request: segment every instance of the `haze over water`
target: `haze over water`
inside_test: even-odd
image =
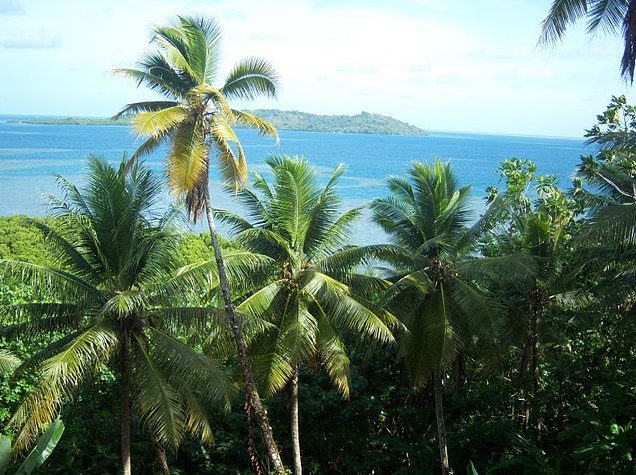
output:
[[[537,164],[538,174],[557,174],[560,186],[567,187],[581,155],[592,153],[584,146],[583,139],[432,132],[428,136],[420,137],[280,131],[281,141],[277,146],[273,139],[259,136],[251,130],[237,130],[247,155],[250,172],[257,171],[267,175],[266,157],[271,154],[304,155],[316,169],[321,179],[326,179],[338,163],[345,163],[346,170],[338,188],[343,201],[343,209],[359,205],[387,194],[386,176],[405,173],[413,160],[432,162],[436,157],[451,161],[461,184],[471,184],[476,211],[484,211],[484,188],[498,183],[497,169],[503,159],[515,157],[531,159]],[[60,174],[75,184],[81,182],[87,156],[92,153],[118,161],[123,153],[133,154],[137,142],[127,126],[78,126],[34,125],[6,122],[12,120],[24,120],[24,117],[0,116],[0,215],[25,214],[39,216],[46,214],[43,193],[58,193],[53,174]],[[217,207],[237,209],[232,197],[217,186],[212,198]],[[144,161],[148,166],[159,173],[164,173],[165,148]],[[365,242],[371,239],[367,216],[358,226],[355,241]]]

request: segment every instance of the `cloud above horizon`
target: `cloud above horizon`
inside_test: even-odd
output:
[[[268,58],[279,71],[282,87],[277,101],[262,100],[238,107],[293,109],[322,114],[354,114],[364,110],[392,116],[424,128],[557,135],[581,135],[613,95],[627,92],[618,72],[621,50],[618,37],[590,39],[582,27],[573,29],[555,49],[536,48],[540,22],[550,6],[550,0],[511,0],[503,4],[494,0],[445,2],[440,0],[361,1],[273,0],[265,4],[255,0],[217,0],[214,5],[198,0],[139,0],[131,4],[122,0],[88,2],[68,0],[64,7],[85,20],[73,23],[51,2],[33,0],[26,15],[17,16],[0,34],[0,60],[15,65],[6,75],[5,86],[12,90],[0,113],[29,113],[109,116],[125,103],[155,97],[134,84],[107,74],[113,67],[132,66],[148,49],[150,26],[168,23],[178,14],[204,14],[217,17],[224,30],[220,80],[238,59],[254,55]],[[39,59],[36,65],[20,54],[20,49],[54,49],[56,53]],[[48,87],[43,89],[27,72],[39,66],[50,76]],[[0,1],[0,12],[9,5],[20,6],[14,2]]]
[[[0,15],[22,15],[26,13],[23,7],[15,1],[7,0],[0,0]]]
[[[15,36],[1,42],[2,48],[11,49],[42,50],[48,50],[57,49],[61,47],[63,43],[62,39],[62,35],[58,33],[54,34],[49,33],[43,30],[31,31],[21,32]]]

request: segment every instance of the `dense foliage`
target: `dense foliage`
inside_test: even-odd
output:
[[[554,177],[537,177],[532,162],[515,159],[502,163],[500,184],[487,190],[492,210],[472,228],[468,242],[488,258],[514,257],[534,272],[514,283],[515,273],[499,278],[470,278],[480,293],[487,291],[498,311],[493,354],[477,340],[469,340],[439,367],[441,371],[449,464],[459,474],[472,462],[478,473],[633,473],[636,411],[634,332],[631,277],[632,241],[619,234],[610,241],[594,233],[594,223],[612,206],[630,206],[634,202],[611,186],[599,187],[610,163],[628,169],[631,153],[607,148],[597,156],[583,157],[576,185],[569,194],[559,188]],[[304,471],[312,473],[435,473],[439,466],[438,431],[436,426],[434,385],[412,386],[413,375],[390,347],[371,350],[352,333],[344,336],[351,370],[347,400],[313,364],[300,367],[299,423]],[[102,367],[90,385],[80,385],[76,397],[64,405],[62,413],[67,431],[43,470],[48,473],[101,473],[119,465],[119,383],[116,368]],[[215,443],[208,447],[191,440],[166,454],[172,473],[250,473],[246,449],[249,433],[239,397],[227,413],[208,407]],[[20,216],[0,219],[2,259],[17,258],[46,266],[52,262],[52,250],[37,224]],[[223,215],[246,234],[238,242],[224,241],[225,253],[247,248],[275,257],[275,247],[267,246],[267,216],[253,191],[238,196],[251,206],[264,238],[249,230],[255,225],[239,216]],[[273,394],[267,401],[274,430],[285,460],[292,460],[291,429],[288,425],[291,393],[286,390]],[[136,473],[152,473],[160,469],[154,445],[144,433],[144,420],[133,413],[132,452]],[[5,424],[28,393],[37,385],[36,374],[3,378],[2,415]],[[194,265],[211,258],[209,236],[186,235],[174,253],[175,266]],[[395,262],[395,269],[409,269],[408,242],[396,241],[402,252],[387,246],[371,246],[366,255]],[[49,340],[32,341],[11,337],[2,345],[24,360]],[[4,284],[2,296],[5,305],[34,297],[32,288]],[[436,164],[437,170],[422,164],[419,172],[447,182],[453,174],[448,165]],[[202,335],[183,333],[183,340],[214,354],[220,353]],[[442,258],[450,259],[454,241],[439,237],[422,248],[430,251],[443,244]],[[397,202],[385,197],[373,205],[388,229],[393,221],[382,218]],[[375,300],[378,304],[391,282],[376,277]],[[219,302],[213,282],[209,294],[189,297],[194,301]],[[267,200],[274,200],[270,186],[260,176],[256,186]],[[449,189],[447,209],[461,209],[459,195]],[[237,363],[231,350],[225,352],[225,363],[231,372]],[[395,179],[391,189],[409,194],[406,182]],[[282,197],[273,209],[282,212],[291,196]],[[604,135],[603,115],[591,134]],[[272,164],[285,177],[284,162],[273,160]],[[252,281],[266,283],[266,273],[259,272]],[[250,293],[248,284],[237,294],[241,300]],[[539,301],[542,317],[533,325]],[[56,229],[56,218],[47,218],[47,225]],[[228,338],[214,331],[217,343]],[[291,191],[280,182],[274,190]],[[258,439],[254,442],[257,452],[264,451]],[[531,354],[536,342],[538,350],[534,362]],[[414,196],[413,205],[426,202]],[[420,291],[427,288],[410,279]],[[254,327],[255,335],[267,327]],[[276,314],[266,319],[276,324]],[[443,225],[436,230],[446,237]],[[618,274],[623,285],[614,285]]]
[[[83,188],[59,178],[63,197],[51,201],[50,217],[37,220],[20,216],[0,219],[0,423],[14,445],[14,469],[41,433],[63,421],[66,430],[40,473],[153,473],[222,474],[282,472],[277,453],[297,474],[446,473],[636,473],[636,305],[636,109],[617,96],[586,135],[599,153],[583,157],[571,189],[561,189],[556,176],[537,176],[534,163],[513,157],[501,163],[499,183],[486,189],[487,211],[475,222],[469,221],[470,185],[458,183],[450,163],[414,163],[405,177],[390,177],[386,195],[370,202],[371,216],[387,234],[388,243],[358,247],[349,242],[349,227],[362,209],[340,210],[337,188],[342,166],[322,185],[309,161],[296,157],[271,157],[272,182],[257,174],[253,187],[241,190],[246,178],[245,157],[231,126],[240,122],[275,135],[272,125],[255,115],[231,109],[226,100],[275,94],[276,78],[268,63],[252,58],[238,65],[219,89],[212,86],[219,26],[203,18],[180,17],[175,25],[154,29],[155,52],[143,58],[138,68],[118,71],[162,92],[168,100],[129,104],[123,109],[146,140],[134,160],[169,141],[169,185],[192,217],[208,216],[211,234],[185,235],[178,225],[179,210],[156,207],[162,182],[140,164],[123,159],[118,168],[93,156]],[[213,151],[246,212],[241,216],[210,207],[208,174]],[[215,233],[213,215],[231,225],[233,233],[220,240]],[[8,452],[8,439],[1,437],[2,455]]]

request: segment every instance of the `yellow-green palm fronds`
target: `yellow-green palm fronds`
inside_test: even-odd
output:
[[[260,118],[254,114],[248,112],[236,110],[231,110],[237,123],[257,130],[259,134],[275,137],[277,145],[280,141],[280,138],[277,129],[272,123]]]

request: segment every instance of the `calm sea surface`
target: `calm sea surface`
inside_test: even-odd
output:
[[[271,154],[303,155],[315,166],[320,177],[325,180],[338,163],[345,163],[347,170],[338,187],[346,207],[355,206],[386,194],[385,180],[388,175],[405,173],[412,161],[433,161],[436,157],[451,161],[461,182],[472,184],[476,213],[483,211],[484,191],[487,186],[497,184],[498,178],[496,170],[503,159],[514,157],[535,160],[540,174],[556,174],[562,186],[567,187],[580,155],[591,153],[580,139],[433,132],[426,137],[410,137],[282,131],[280,144],[247,130],[239,130],[238,134],[247,154],[250,171],[258,171],[267,175],[266,157]],[[11,122],[25,117],[0,116],[0,215],[26,214],[45,215],[43,194],[57,191],[53,174],[60,174],[74,183],[80,183],[88,154],[97,154],[117,162],[123,153],[133,154],[137,142],[127,126],[71,126],[31,125]],[[373,240],[377,230],[370,226],[366,216],[356,229],[355,240],[362,242]],[[146,159],[146,165],[163,174],[165,149]],[[230,195],[218,191],[212,195],[216,206],[237,209]]]

